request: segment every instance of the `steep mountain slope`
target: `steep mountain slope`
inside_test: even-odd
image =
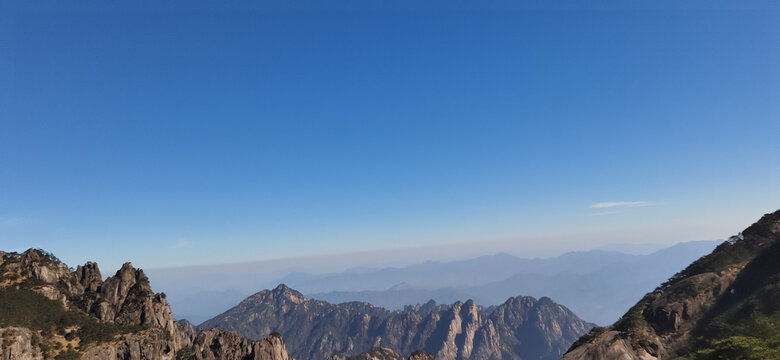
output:
[[[579,340],[562,359],[663,359],[683,357],[690,359],[780,359],[780,256],[780,211],[766,215],[738,235],[718,246],[712,253],[697,260],[646,296],[626,313],[621,319],[608,329],[598,328]]]
[[[240,338],[237,334],[217,329],[196,334],[192,325],[174,322],[164,294],[154,294],[144,272],[127,263],[114,275],[103,281],[96,263],[88,263],[72,271],[52,255],[32,248],[22,254],[0,252],[0,359],[72,359],[99,360],[112,359],[135,360],[202,359],[209,360],[226,359],[289,360],[284,342],[278,335],[258,341],[252,341]]]
[[[504,277],[497,277],[475,286],[436,287],[433,291],[422,286],[428,281],[426,276],[418,276],[414,267],[376,272],[377,284],[387,280],[402,280],[408,284],[403,288],[394,287],[386,290],[342,291],[308,294],[309,297],[334,303],[353,301],[363,301],[391,309],[402,309],[404,305],[422,303],[430,299],[443,303],[450,303],[460,299],[473,299],[476,303],[487,306],[500,304],[509,297],[519,293],[537,297],[548,296],[569,308],[583,319],[601,324],[610,324],[616,320],[651,288],[670,277],[683,267],[715,248],[718,242],[708,241],[682,243],[645,255],[633,255],[604,251],[591,251],[568,253],[552,259],[520,259],[507,255],[489,257],[505,268],[499,274],[511,274]],[[334,280],[336,285],[350,278],[348,274],[322,278],[318,287],[322,287]],[[480,274],[483,261],[463,261],[465,268]],[[372,275],[367,273],[360,275],[366,282]],[[450,273],[438,270],[433,272],[443,276]],[[449,263],[439,264],[444,269],[449,269]],[[604,293],[614,294],[605,299]],[[433,267],[434,263],[427,265]]]
[[[423,350],[435,354],[437,359],[486,359],[495,358],[518,359],[557,359],[575,339],[589,330],[591,325],[581,320],[569,310],[547,298],[515,297],[494,308],[489,313],[470,300],[464,303],[458,302],[448,307],[431,303],[402,311],[391,311],[364,303],[354,302],[335,305],[322,301],[308,299],[298,292],[280,284],[275,290],[265,290],[251,296],[232,309],[202,324],[203,328],[217,327],[235,331],[250,338],[259,339],[275,331],[282,333],[297,359],[323,359],[335,353],[356,354],[378,346],[386,347],[402,354],[408,354],[415,350]]]

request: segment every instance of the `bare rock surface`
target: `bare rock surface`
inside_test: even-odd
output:
[[[0,360],[42,360],[43,357],[39,349],[32,345],[33,334],[29,329],[17,327],[8,327],[4,328],[0,328]]]
[[[589,359],[640,359],[645,360],[683,357],[698,358],[740,358],[748,356],[748,352],[753,351],[753,356],[766,357],[780,356],[780,352],[761,345],[766,332],[746,333],[763,319],[772,319],[780,308],[780,264],[777,260],[780,256],[780,211],[763,216],[759,221],[717,247],[712,253],[697,260],[643,298],[609,329],[598,328],[577,341],[562,358],[566,360]],[[752,341],[756,348],[720,349],[714,340],[730,337],[735,336]]]
[[[338,354],[331,356],[330,360],[435,360],[435,355],[421,351],[415,351],[406,359],[401,355],[391,349],[384,347],[375,347],[368,351],[357,355],[349,356]]]
[[[233,332],[214,329],[198,333],[193,325],[185,321],[175,322],[164,294],[154,293],[149,280],[142,270],[127,262],[112,276],[103,281],[97,264],[90,262],[71,270],[51,254],[35,249],[30,249],[21,254],[0,252],[0,289],[12,288],[7,301],[18,301],[12,296],[32,298],[43,296],[40,301],[50,313],[68,314],[69,318],[88,319],[97,331],[112,331],[110,341],[101,340],[100,334],[91,334],[92,341],[80,345],[79,324],[70,329],[60,329],[58,333],[21,327],[0,327],[0,360],[44,360],[69,352],[87,360],[172,360],[176,359],[217,360],[290,360],[284,341],[277,335],[255,341],[246,339]],[[17,321],[28,321],[24,318],[11,317]],[[33,310],[28,317],[37,316]],[[53,299],[55,305],[45,303]]]
[[[273,332],[281,333],[297,359],[325,359],[333,354],[356,355],[374,349],[387,348],[398,354],[409,354],[416,350],[423,350],[445,360],[506,358],[511,359],[557,359],[580,336],[588,331],[593,325],[583,321],[566,308],[547,298],[518,297],[509,299],[502,305],[487,310],[470,301],[441,306],[430,303],[419,307],[409,307],[404,311],[391,311],[364,303],[354,302],[335,305],[322,301],[310,299],[283,284],[274,289],[261,291],[249,297],[232,309],[200,325],[204,328],[220,328],[235,331],[248,338],[261,339]]]

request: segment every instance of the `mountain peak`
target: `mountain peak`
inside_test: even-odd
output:
[[[472,300],[439,306],[432,300],[423,305],[409,306],[403,311],[396,312],[358,302],[348,302],[335,305],[321,300],[308,300],[298,292],[282,284],[271,290],[264,290],[246,299],[232,309],[200,325],[203,329],[218,328],[237,332],[249,338],[262,338],[275,331],[281,333],[297,359],[319,359],[330,354],[348,354],[343,359],[351,359],[349,355],[382,346],[391,348],[395,353],[406,354],[421,348],[434,353],[436,359],[449,360],[500,358],[526,358],[549,359],[556,358],[564,352],[570,343],[589,330],[592,326],[566,311],[551,311],[548,307],[526,317],[536,300],[530,297],[517,297],[510,301],[497,313],[489,314]],[[545,346],[523,346],[519,351],[519,341],[538,338],[545,339]],[[498,339],[518,339],[519,335],[522,339],[502,347]],[[385,353],[372,359],[387,359]],[[460,340],[460,334],[473,334]],[[483,336],[496,341],[483,341]],[[430,359],[417,355],[414,359]],[[547,329],[558,329],[557,333]]]
[[[283,293],[292,289],[285,284],[282,283],[272,290],[272,292],[277,293]]]
[[[293,303],[298,304],[302,303],[308,299],[305,296],[299,292],[289,287],[284,284],[279,284],[277,287],[267,292],[268,295],[273,299],[277,301],[281,300],[288,301]]]

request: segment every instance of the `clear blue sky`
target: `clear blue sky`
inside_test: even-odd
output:
[[[93,259],[113,268],[126,259],[145,267],[239,261],[440,244],[500,242],[516,245],[512,250],[571,242],[663,242],[723,238],[780,206],[780,12],[777,2],[656,2],[610,1],[564,2],[360,1],[263,1],[211,2],[183,1],[1,1],[0,6],[0,249],[11,250],[42,246],[73,265]]]

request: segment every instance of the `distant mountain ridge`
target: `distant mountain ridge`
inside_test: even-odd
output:
[[[232,309],[200,325],[204,329],[215,327],[235,331],[249,338],[262,338],[273,332],[280,332],[298,360],[319,360],[336,353],[354,355],[381,346],[402,354],[408,354],[417,349],[434,354],[440,360],[501,358],[506,359],[557,359],[574,340],[594,326],[583,321],[571,311],[547,298],[514,297],[488,311],[470,300],[449,305],[438,305],[432,302],[402,311],[391,311],[362,302],[352,302],[335,305],[319,300],[308,299],[300,293],[283,284],[272,290],[264,290],[251,296]]]
[[[336,303],[352,301],[364,301],[391,309],[400,309],[409,304],[423,303],[430,299],[447,304],[461,299],[473,299],[476,303],[486,306],[502,303],[505,299],[518,293],[539,297],[548,296],[571,309],[584,319],[602,324],[610,324],[617,319],[650,288],[674,274],[678,269],[710,251],[718,244],[714,240],[682,243],[645,255],[629,255],[617,252],[597,250],[568,253],[552,259],[522,259],[505,254],[483,257],[467,261],[451,263],[429,263],[407,268],[391,268],[372,273],[331,275],[338,283],[357,277],[368,283],[376,275],[373,287],[399,280],[405,286],[399,287],[397,282],[381,290],[339,291],[306,294],[310,297]],[[481,271],[482,264],[490,264],[489,269],[501,269],[495,273],[509,276],[494,279],[478,285],[438,287],[431,290],[423,286],[431,280],[425,275],[416,274],[418,271],[433,272],[443,277],[453,271],[453,277],[464,271],[479,272],[483,277],[491,271]],[[316,277],[317,286],[321,288],[328,285],[329,277]],[[452,264],[463,267],[457,271],[451,270]],[[607,292],[616,295],[606,298],[601,295]]]
[[[272,280],[260,280],[242,273],[219,273],[217,268],[209,267],[207,273],[197,272],[198,282],[207,284],[224,283],[227,277],[230,283],[220,290],[197,290],[191,285],[186,289],[165,288],[176,318],[186,318],[196,322],[203,322],[234,306],[258,289],[267,288],[283,283],[300,291],[308,297],[335,303],[363,301],[394,310],[401,310],[407,305],[421,304],[433,299],[440,303],[453,303],[458,300],[473,299],[476,303],[486,306],[501,304],[508,298],[517,294],[539,297],[548,296],[571,309],[584,319],[601,324],[610,324],[616,320],[651,287],[673,275],[678,269],[712,250],[719,241],[696,241],[676,244],[648,255],[630,255],[614,251],[596,250],[567,253],[554,258],[526,259],[507,254],[499,254],[451,262],[426,262],[406,267],[373,269],[367,268],[352,268],[340,273],[320,275],[302,273],[282,274]],[[598,293],[620,289],[622,296],[618,298],[601,299]]]

